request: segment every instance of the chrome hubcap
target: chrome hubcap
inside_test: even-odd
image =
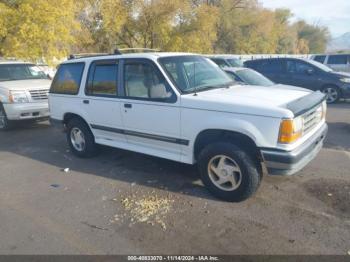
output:
[[[85,138],[83,133],[79,128],[75,127],[71,130],[70,134],[71,142],[73,146],[76,150],[81,152],[82,151],[85,149]]]
[[[242,174],[238,164],[231,158],[223,155],[219,155],[214,157],[209,161],[208,168],[208,173],[210,178],[214,185],[222,190],[227,191],[233,191],[237,189],[241,185],[242,179]]]
[[[323,93],[327,95],[327,102],[330,103],[335,102],[338,98],[338,91],[336,89],[332,87],[328,87],[323,90]]]
[[[6,123],[5,120],[6,122],[5,114],[3,110],[1,108],[0,111],[0,128],[4,128]]]

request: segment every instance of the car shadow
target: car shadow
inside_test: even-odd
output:
[[[329,130],[324,146],[326,148],[341,150],[350,151],[350,123],[342,122],[329,122],[328,124]]]
[[[99,153],[96,157],[89,159],[83,159],[75,157],[70,151],[66,142],[65,134],[61,131],[53,128],[46,122],[42,123],[30,124],[21,124],[12,130],[6,132],[0,133],[0,150],[8,152],[48,164],[56,167],[61,170],[68,168],[74,171],[121,181],[133,184],[160,189],[206,199],[215,200],[205,188],[200,181],[196,166],[188,165],[168,160],[123,150],[102,146],[99,147]]]

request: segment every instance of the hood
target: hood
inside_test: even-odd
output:
[[[6,81],[0,82],[0,87],[10,90],[17,91],[39,89],[49,89],[51,84],[51,80],[45,79],[33,79],[29,80],[24,80]]]
[[[293,117],[293,113],[287,108],[287,104],[310,94],[312,91],[292,86],[278,85],[268,87],[244,85],[236,85],[229,88],[224,88],[211,90],[197,93],[197,95],[190,94],[182,96],[182,103],[184,107],[203,109],[227,112],[265,116],[282,118],[280,117]]]

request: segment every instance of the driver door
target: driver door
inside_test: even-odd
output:
[[[313,90],[319,90],[320,86],[321,86],[322,82],[320,75],[319,70],[313,66],[305,62],[297,60],[288,60],[286,64],[286,68],[287,72],[290,77],[290,81],[289,84],[295,86],[302,87]]]
[[[174,92],[158,68],[151,60],[143,59],[125,59],[123,62],[123,85],[124,97],[121,105],[123,122],[127,141],[132,149],[139,152],[157,156],[163,156],[166,158],[179,161],[181,157],[181,147],[185,142],[180,139],[181,135],[180,128],[180,113],[179,100]]]

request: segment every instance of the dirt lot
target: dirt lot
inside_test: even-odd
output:
[[[209,254],[347,254],[350,250],[350,103],[343,103],[330,107],[328,117],[330,130],[325,147],[317,158],[306,168],[294,177],[265,177],[257,194],[246,202],[235,204],[222,202],[212,198],[199,181],[195,168],[177,163],[134,153],[104,147],[97,158],[86,160],[78,159],[69,152],[63,134],[54,130],[46,123],[20,128],[0,135],[0,254]]]

